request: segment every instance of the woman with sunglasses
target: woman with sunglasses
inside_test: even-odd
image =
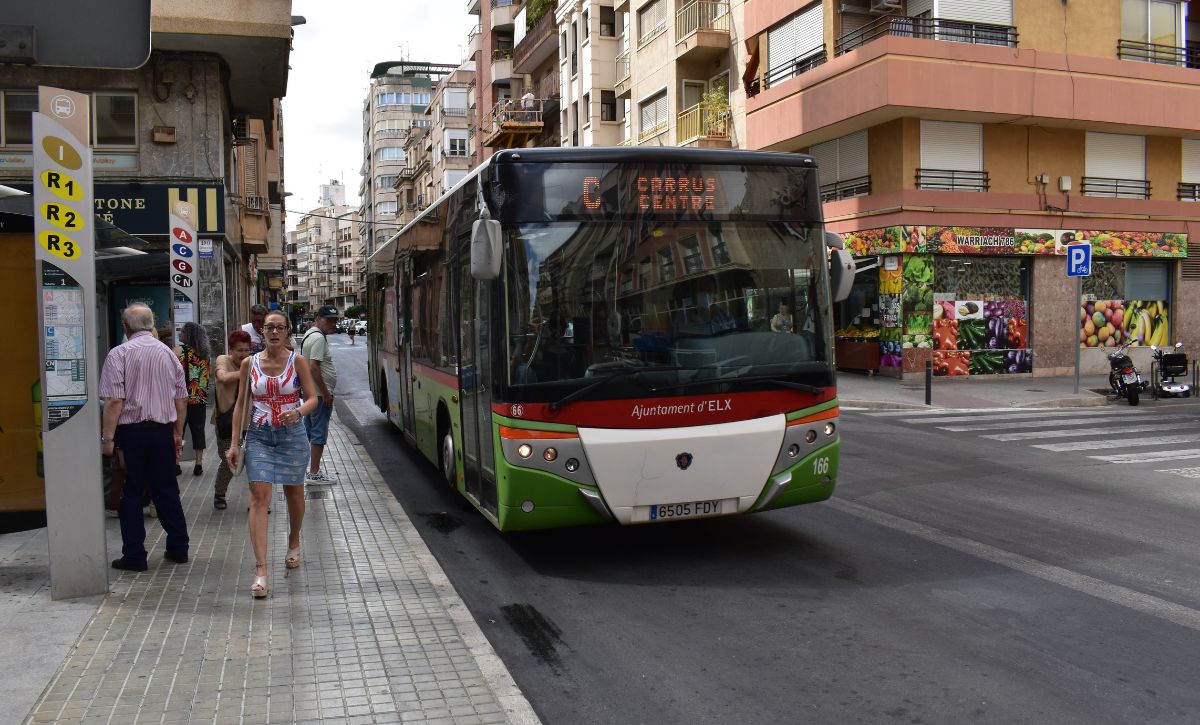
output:
[[[226,457],[235,470],[241,455],[245,455],[250,488],[249,532],[256,560],[255,577],[251,592],[255,598],[267,597],[267,516],[273,484],[284,486],[289,516],[289,535],[285,566],[289,569],[298,567],[301,559],[300,536],[305,507],[304,476],[307,469],[309,446],[302,419],[320,403],[307,360],[287,348],[289,333],[288,319],[282,312],[273,311],[267,314],[263,327],[264,350],[243,360],[240,371],[239,391],[233,419],[233,430],[241,430],[247,395],[252,396],[252,408],[243,451],[234,437]]]

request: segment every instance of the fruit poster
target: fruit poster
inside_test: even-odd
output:
[[[1080,308],[1080,347],[1114,347],[1127,343],[1133,346],[1169,346],[1169,324],[1168,303],[1164,301],[1125,300],[1089,300],[1083,299]]]
[[[904,260],[902,273],[903,289],[901,296],[902,302],[901,314],[903,318],[903,345],[907,348],[932,348],[932,343],[930,339],[934,298],[932,287],[934,278],[933,259],[932,255],[907,255]]]
[[[1006,255],[1065,255],[1067,245],[1091,242],[1095,256],[1155,258],[1185,258],[1187,254],[1187,234],[1174,232],[1030,229],[983,227],[932,226],[911,226],[905,225],[855,231],[844,235],[846,247],[854,256],[875,256],[900,252],[911,253]]]

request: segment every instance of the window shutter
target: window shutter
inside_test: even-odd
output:
[[[258,159],[257,146],[258,138],[247,138],[239,141],[238,145],[242,184],[241,188],[243,198],[260,196]]]
[[[834,140],[811,146],[808,154],[813,157],[817,164],[819,178],[822,184],[828,184],[840,180],[838,173],[838,141]]]
[[[1188,183],[1200,183],[1200,139],[1182,139],[1182,176],[1181,181]]]
[[[1105,178],[1145,180],[1145,136],[1087,132],[1086,137],[1086,149],[1085,176]]]
[[[843,137],[838,141],[838,157],[839,181],[843,181],[868,176],[868,143],[867,130],[864,129]]]
[[[1136,261],[1126,263],[1125,295],[1127,299],[1162,300],[1169,300],[1169,262]]]
[[[934,18],[1008,26],[1012,26],[1012,0],[937,0],[934,4]],[[910,4],[910,15],[917,15],[911,9],[915,2]]]
[[[908,16],[913,17],[918,17],[926,13],[931,17],[936,17],[934,0],[909,0],[908,5]]]
[[[983,171],[982,124],[921,120],[921,168],[978,172]]]
[[[799,14],[794,20],[795,28],[795,43],[793,55],[785,61],[807,54],[823,46],[824,41],[823,16],[822,3],[817,3]]]
[[[784,22],[768,31],[767,68],[772,69],[790,62],[797,56],[796,26],[791,17]]]

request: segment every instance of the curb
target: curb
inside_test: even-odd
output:
[[[1012,407],[1025,409],[1034,408],[1057,408],[1080,407],[1097,407],[1106,406],[1110,404],[1106,397],[1098,395],[1084,397],[1079,397],[1063,398],[1040,401],[1014,406]]]
[[[839,397],[838,401],[840,407],[847,408],[859,408],[889,410],[927,410],[938,409],[944,406],[935,405],[929,406],[921,404],[893,401],[854,400]]]

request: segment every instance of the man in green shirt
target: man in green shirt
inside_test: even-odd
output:
[[[322,306],[317,310],[313,327],[306,332],[301,343],[301,355],[308,360],[313,372],[313,377],[321,398],[321,404],[303,419],[310,443],[310,469],[306,477],[307,483],[332,484],[338,481],[336,476],[321,472],[320,465],[327,438],[329,421],[332,414],[337,376],[327,335],[335,331],[339,313],[333,306]]]

